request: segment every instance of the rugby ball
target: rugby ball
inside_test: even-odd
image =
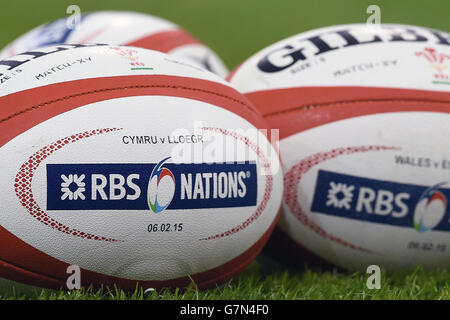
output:
[[[117,285],[126,289],[134,289],[137,285],[154,288],[187,286],[192,280],[201,288],[223,283],[244,268],[261,250],[276,224],[282,196],[282,176],[277,153],[261,129],[266,128],[265,122],[249,101],[216,75],[159,52],[132,47],[78,44],[40,48],[0,61],[0,242],[0,277],[32,285],[53,288],[64,288],[71,270],[81,269],[81,286]]]
[[[37,48],[65,43],[70,44],[96,43],[133,46],[150,49],[172,54],[189,61],[194,65],[199,66],[224,77],[228,74],[228,70],[217,54],[190,34],[171,22],[155,16],[135,12],[117,11],[101,11],[83,14],[78,18],[70,16],[39,26],[23,35],[4,48],[0,53],[0,59],[4,59],[22,52]]]
[[[388,24],[377,26],[353,24],[327,27],[302,33],[273,44],[251,57],[233,72],[229,79],[261,112],[271,127],[280,129],[280,153],[284,170],[284,182],[283,213],[279,223],[278,242],[283,247],[276,250],[298,261],[304,257],[303,252],[312,253],[335,265],[350,269],[364,269],[373,263],[387,269],[406,269],[421,265],[427,267],[450,266],[450,151],[447,144],[450,131],[450,35],[443,31],[414,26]]]

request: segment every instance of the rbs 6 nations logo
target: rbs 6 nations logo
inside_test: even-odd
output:
[[[47,210],[143,210],[158,213],[168,210],[252,206],[256,205],[257,197],[257,180],[256,163],[251,161],[227,163],[219,163],[205,164],[201,163],[181,164],[168,163],[170,158],[166,158],[158,163],[140,164],[47,164]]]
[[[150,178],[148,190],[148,199],[149,205],[153,212],[158,213],[166,209],[170,203],[173,197],[175,184],[175,179],[173,173],[168,169],[161,166],[170,158],[166,158],[157,164],[153,170]],[[163,184],[166,180],[166,188],[172,189],[166,193],[168,199],[164,199],[162,205],[160,204],[162,191],[160,194],[160,199],[158,199],[158,191],[160,188],[160,183],[163,190]]]
[[[319,170],[315,192],[313,199],[311,211],[346,218],[396,226],[412,228],[422,233],[430,230],[443,231],[450,231],[450,214],[447,201],[450,197],[450,189],[446,188],[448,182],[441,182],[431,187],[409,184],[405,184],[341,174],[323,170]]]

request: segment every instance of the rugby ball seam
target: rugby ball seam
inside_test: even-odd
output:
[[[288,113],[295,112],[303,110],[307,110],[325,107],[342,106],[351,104],[368,103],[383,103],[387,102],[394,103],[416,103],[439,104],[448,103],[448,101],[440,100],[442,101],[432,100],[421,100],[413,99],[409,100],[405,99],[380,99],[378,100],[360,100],[340,101],[325,103],[316,104],[312,103],[313,104],[307,104],[296,107],[290,109],[269,113],[264,115],[265,118]]]
[[[170,282],[176,282],[176,286],[186,287],[192,282],[201,289],[213,288],[213,286],[225,283],[229,278],[234,276],[241,272],[259,253],[262,249],[275,228],[281,210],[278,210],[276,217],[262,236],[248,249],[233,259],[212,269],[206,270],[192,275],[168,280],[135,280],[123,278],[116,276],[105,276],[93,271],[82,269],[82,271],[89,280],[93,277],[105,277],[107,286],[115,284],[127,289],[134,289],[138,286],[163,288],[168,287]],[[56,289],[63,288],[66,280],[65,276],[59,276],[42,273],[4,259],[0,257],[0,272],[4,277],[14,281],[18,281],[17,275],[26,276],[29,280],[24,282],[30,285],[36,285]],[[57,262],[63,264],[65,270],[69,263],[51,257]],[[87,282],[97,288],[101,286],[91,280]],[[40,254],[47,255],[47,254],[36,249],[31,248]],[[231,268],[228,272],[226,266],[230,266]],[[8,268],[13,274],[8,273]],[[2,228],[0,225],[0,237]],[[210,277],[211,273],[214,276]]]
[[[228,99],[232,101],[240,104],[245,107],[249,110],[254,113],[259,114],[252,106],[242,101],[229,96],[212,91],[199,88],[191,87],[180,86],[166,85],[134,85],[130,86],[127,86],[111,88],[97,89],[95,90],[82,92],[44,102],[38,104],[17,112],[0,120],[0,124],[5,122],[25,113],[30,112],[34,110],[40,109],[54,103],[65,101],[73,98],[99,93],[105,92],[109,92],[121,90],[134,89],[141,89],[158,88],[175,89],[191,91],[196,91],[217,96],[223,98]]]

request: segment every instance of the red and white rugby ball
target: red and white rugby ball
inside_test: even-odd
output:
[[[32,49],[59,44],[77,44],[94,43],[135,46],[159,51],[172,54],[178,57],[183,58],[195,65],[199,66],[224,77],[228,74],[227,68],[215,52],[175,24],[159,17],[141,13],[121,11],[99,11],[81,15],[78,22],[74,17],[70,16],[39,26],[23,35],[4,48],[0,53],[0,60]]]
[[[352,269],[363,269],[373,263],[389,269],[403,269],[421,265],[427,267],[450,266],[450,150],[447,145],[450,131],[450,35],[446,32],[408,25],[387,25],[375,26],[353,24],[327,27],[298,34],[268,47],[250,58],[233,72],[230,78],[232,85],[243,92],[261,112],[272,128],[280,128],[280,154],[284,168],[284,187],[283,212],[279,226],[284,247],[277,252],[294,249],[293,259],[302,260],[302,247],[336,265]]]
[[[65,286],[68,265],[81,267],[81,285],[117,285],[129,289],[135,288],[137,283],[145,287],[168,287],[189,285],[191,276],[200,287],[208,287],[225,281],[244,268],[261,251],[275,224],[282,198],[282,177],[277,154],[264,134],[255,128],[265,128],[265,121],[247,100],[218,76],[159,52],[139,48],[104,45],[61,45],[34,50],[0,62],[0,174],[0,277],[38,286],[57,288]]]

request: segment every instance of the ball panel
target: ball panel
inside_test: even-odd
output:
[[[237,114],[252,123],[258,128],[265,128],[266,125],[252,104],[232,88],[213,82],[192,78],[147,75],[145,76],[132,76],[89,79],[54,84],[18,92],[0,98],[0,121],[1,125],[0,146],[19,134],[39,123],[57,115],[90,103],[116,98],[144,95],[164,95],[199,100],[221,106]]]
[[[359,269],[371,263],[377,263],[391,269],[413,268],[416,263],[424,266],[445,265],[449,262],[445,252],[427,251],[418,256],[414,244],[431,241],[440,245],[447,245],[448,219],[442,216],[436,228],[425,233],[415,230],[413,215],[421,195],[428,186],[445,180],[445,162],[450,156],[447,150],[439,148],[443,137],[447,136],[448,127],[444,125],[449,119],[449,107],[445,112],[430,112],[425,106],[420,112],[412,111],[371,114],[332,122],[290,136],[281,141],[280,150],[285,171],[285,191],[283,203],[284,214],[280,220],[280,226],[283,231],[310,250],[340,266],[352,269]],[[441,192],[448,197],[448,189],[442,187]],[[300,144],[295,153],[291,151]],[[410,126],[415,131],[407,130]]]
[[[445,92],[422,90],[415,90],[384,88],[356,87],[347,87],[304,87],[268,90],[253,92],[245,95],[261,112],[272,128],[280,128],[280,138],[283,139],[291,135],[328,123],[354,117],[379,113],[410,111],[424,111],[447,112],[450,104],[450,94]]]
[[[188,33],[182,30],[171,30],[169,31],[161,32],[154,34],[126,43],[125,45],[146,48],[166,53],[168,53],[172,50],[181,46],[193,44],[197,44],[200,42]]]
[[[77,261],[77,265],[84,266],[110,274],[125,274],[132,279],[163,278],[172,274],[179,275],[184,270],[197,272],[238,254],[257,239],[259,234],[273,221],[274,200],[278,202],[280,198],[274,187],[273,177],[263,177],[258,170],[266,164],[260,154],[250,154],[248,160],[256,161],[254,174],[258,187],[248,185],[249,190],[256,190],[255,203],[239,206],[240,200],[236,199],[231,207],[174,207],[174,213],[152,216],[145,212],[146,206],[131,207],[122,200],[121,207],[113,207],[107,211],[100,211],[110,207],[98,207],[91,199],[90,191],[93,187],[86,186],[86,198],[82,207],[73,207],[52,197],[51,193],[60,194],[60,173],[51,173],[61,165],[63,175],[86,172],[85,183],[90,183],[91,169],[97,175],[102,168],[95,164],[116,164],[112,172],[117,174],[121,163],[155,163],[170,155],[171,144],[146,145],[123,145],[121,136],[148,134],[148,119],[155,121],[151,129],[163,136],[184,125],[192,124],[196,114],[201,114],[203,120],[212,125],[228,127],[234,125],[243,128],[252,128],[251,124],[226,110],[195,100],[171,97],[151,96],[140,96],[107,100],[84,106],[56,116],[28,130],[3,146],[1,152],[9,162],[1,164],[4,170],[0,175],[3,181],[26,180],[17,183],[15,195],[8,188],[1,206],[5,207],[2,225],[28,243],[64,261]],[[168,223],[172,225],[184,223],[186,232],[169,237],[166,233],[155,235],[148,233],[146,227],[152,221],[157,224]],[[100,126],[115,127],[119,130],[100,129],[88,134],[75,132]],[[103,257],[125,254],[126,259],[109,262]],[[165,112],[176,115],[169,123],[160,122]],[[181,167],[177,171],[177,184],[179,189],[182,171],[194,169]],[[212,163],[231,162],[217,154]],[[177,238],[186,246],[181,253],[171,254],[179,248]],[[34,225],[36,233],[30,233],[21,225]],[[21,212],[25,207],[30,215],[20,215],[20,222],[14,212]],[[146,173],[135,167],[133,172],[140,173],[145,184]],[[80,164],[91,164],[88,172],[76,166]],[[155,256],[162,245],[166,252],[160,256]],[[242,228],[232,234],[227,232],[242,224]],[[127,267],[118,271],[116,265],[126,263]],[[23,208],[16,208],[17,196],[21,201]],[[280,187],[281,178],[278,174],[275,186]],[[54,140],[65,143],[60,150]],[[148,246],[144,241],[150,237],[153,246]],[[221,241],[209,235],[222,234]],[[95,241],[112,242],[107,247]],[[85,215],[78,210],[87,210],[93,214]],[[145,186],[141,185],[141,194],[145,197]],[[248,223],[244,222],[254,216],[253,211],[259,213]],[[109,191],[100,198],[108,200]],[[134,252],[139,247],[140,259]],[[222,134],[218,131],[213,137],[217,138]],[[205,165],[204,171],[214,170]],[[216,200],[210,199],[207,203],[214,204]],[[162,260],[157,266],[150,263]],[[22,146],[29,146],[32,150],[28,151]],[[132,210],[120,213],[119,209]],[[147,264],[152,265],[151,269],[146,268]],[[172,163],[171,170],[177,169]],[[240,155],[239,162],[245,159]],[[129,113],[137,116],[130,118]],[[166,108],[158,109],[162,104]],[[28,159],[33,160],[30,166]]]
[[[0,240],[10,248],[15,250],[2,251],[0,254],[0,274],[3,278],[23,283],[30,285],[53,289],[65,288],[67,275],[66,271],[69,264],[56,259],[32,247],[10,233],[0,226]],[[237,257],[218,267],[191,276],[197,286],[202,289],[214,288],[216,286],[224,283],[241,272],[244,268],[248,266],[263,249],[273,231],[277,222],[276,218],[267,230],[258,241],[247,250]],[[115,277],[108,276],[87,270],[81,269],[82,280],[82,285],[87,287],[93,285],[95,289],[105,285],[111,287],[117,285],[125,290],[134,290],[138,284],[144,288],[187,287],[191,282],[190,277],[185,277],[163,281],[136,281]],[[30,266],[30,261],[34,261],[36,264]]]

